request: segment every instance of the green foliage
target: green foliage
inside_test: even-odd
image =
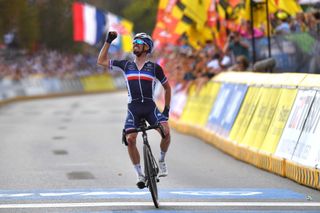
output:
[[[30,4],[28,4],[26,0],[10,0],[12,1],[4,0],[0,0],[0,33],[1,39],[4,34],[11,32],[15,32],[16,37],[18,44],[22,47],[30,49],[36,43],[39,36],[39,32],[37,12],[37,8]]]
[[[39,27],[38,16],[38,12],[37,8],[31,5],[26,5],[26,6],[22,8],[20,12],[20,16],[18,22],[18,27],[19,31],[18,36],[20,43],[21,46],[27,49],[32,49],[36,44],[39,38]]]
[[[53,1],[48,1],[44,4],[40,5],[39,9],[40,11],[39,15],[40,25],[40,36],[41,38],[40,42],[50,49],[56,49],[64,51],[69,51],[73,49],[74,43],[72,39],[73,34],[72,11],[72,0],[55,0]]]
[[[130,2],[132,3],[127,6],[127,7],[123,9],[123,15],[134,23],[134,31],[137,32],[145,32],[151,34],[155,25],[157,12],[158,4],[158,0],[135,0]]]

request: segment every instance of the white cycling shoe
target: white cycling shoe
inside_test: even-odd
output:
[[[159,177],[166,177],[168,175],[168,171],[165,161],[159,161]]]
[[[139,189],[141,189],[145,188],[145,177],[143,175],[139,175],[137,180],[137,184],[136,184]]]

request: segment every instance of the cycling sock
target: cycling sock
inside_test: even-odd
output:
[[[160,156],[159,161],[163,162],[165,159],[166,152],[161,151],[160,154]]]
[[[135,164],[134,166],[137,176],[143,176],[142,170],[141,169],[141,165],[139,164]]]

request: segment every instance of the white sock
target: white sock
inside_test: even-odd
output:
[[[136,172],[137,176],[143,176],[142,170],[141,169],[141,165],[140,164],[136,164],[135,163],[134,168]]]
[[[159,161],[163,162],[165,159],[166,152],[161,151],[160,154],[160,156]]]

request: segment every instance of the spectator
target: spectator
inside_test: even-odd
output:
[[[260,29],[254,27],[253,32],[252,30],[251,21],[243,21],[243,24],[239,30],[241,36],[247,39],[252,39],[252,37],[257,38],[262,38],[264,35],[264,30],[262,26]],[[252,35],[253,33],[253,37]]]
[[[245,71],[247,70],[249,66],[249,62],[245,56],[244,56],[241,55],[236,58],[236,62],[233,66],[228,69],[228,71]]]
[[[305,19],[304,13],[298,13],[297,12],[296,17],[293,21],[292,19],[291,31],[294,32],[300,33],[301,32],[306,32],[308,30]]]
[[[234,59],[237,57],[238,56],[242,55],[248,59],[249,59],[249,45],[245,40],[241,38],[240,34],[238,32],[234,32],[229,35],[226,43],[224,47],[223,52],[226,53],[229,51],[232,53]]]
[[[278,24],[275,28],[275,33],[278,34],[289,34],[291,32],[289,22],[289,15],[286,13],[282,11],[276,13],[276,16],[278,20]]]

